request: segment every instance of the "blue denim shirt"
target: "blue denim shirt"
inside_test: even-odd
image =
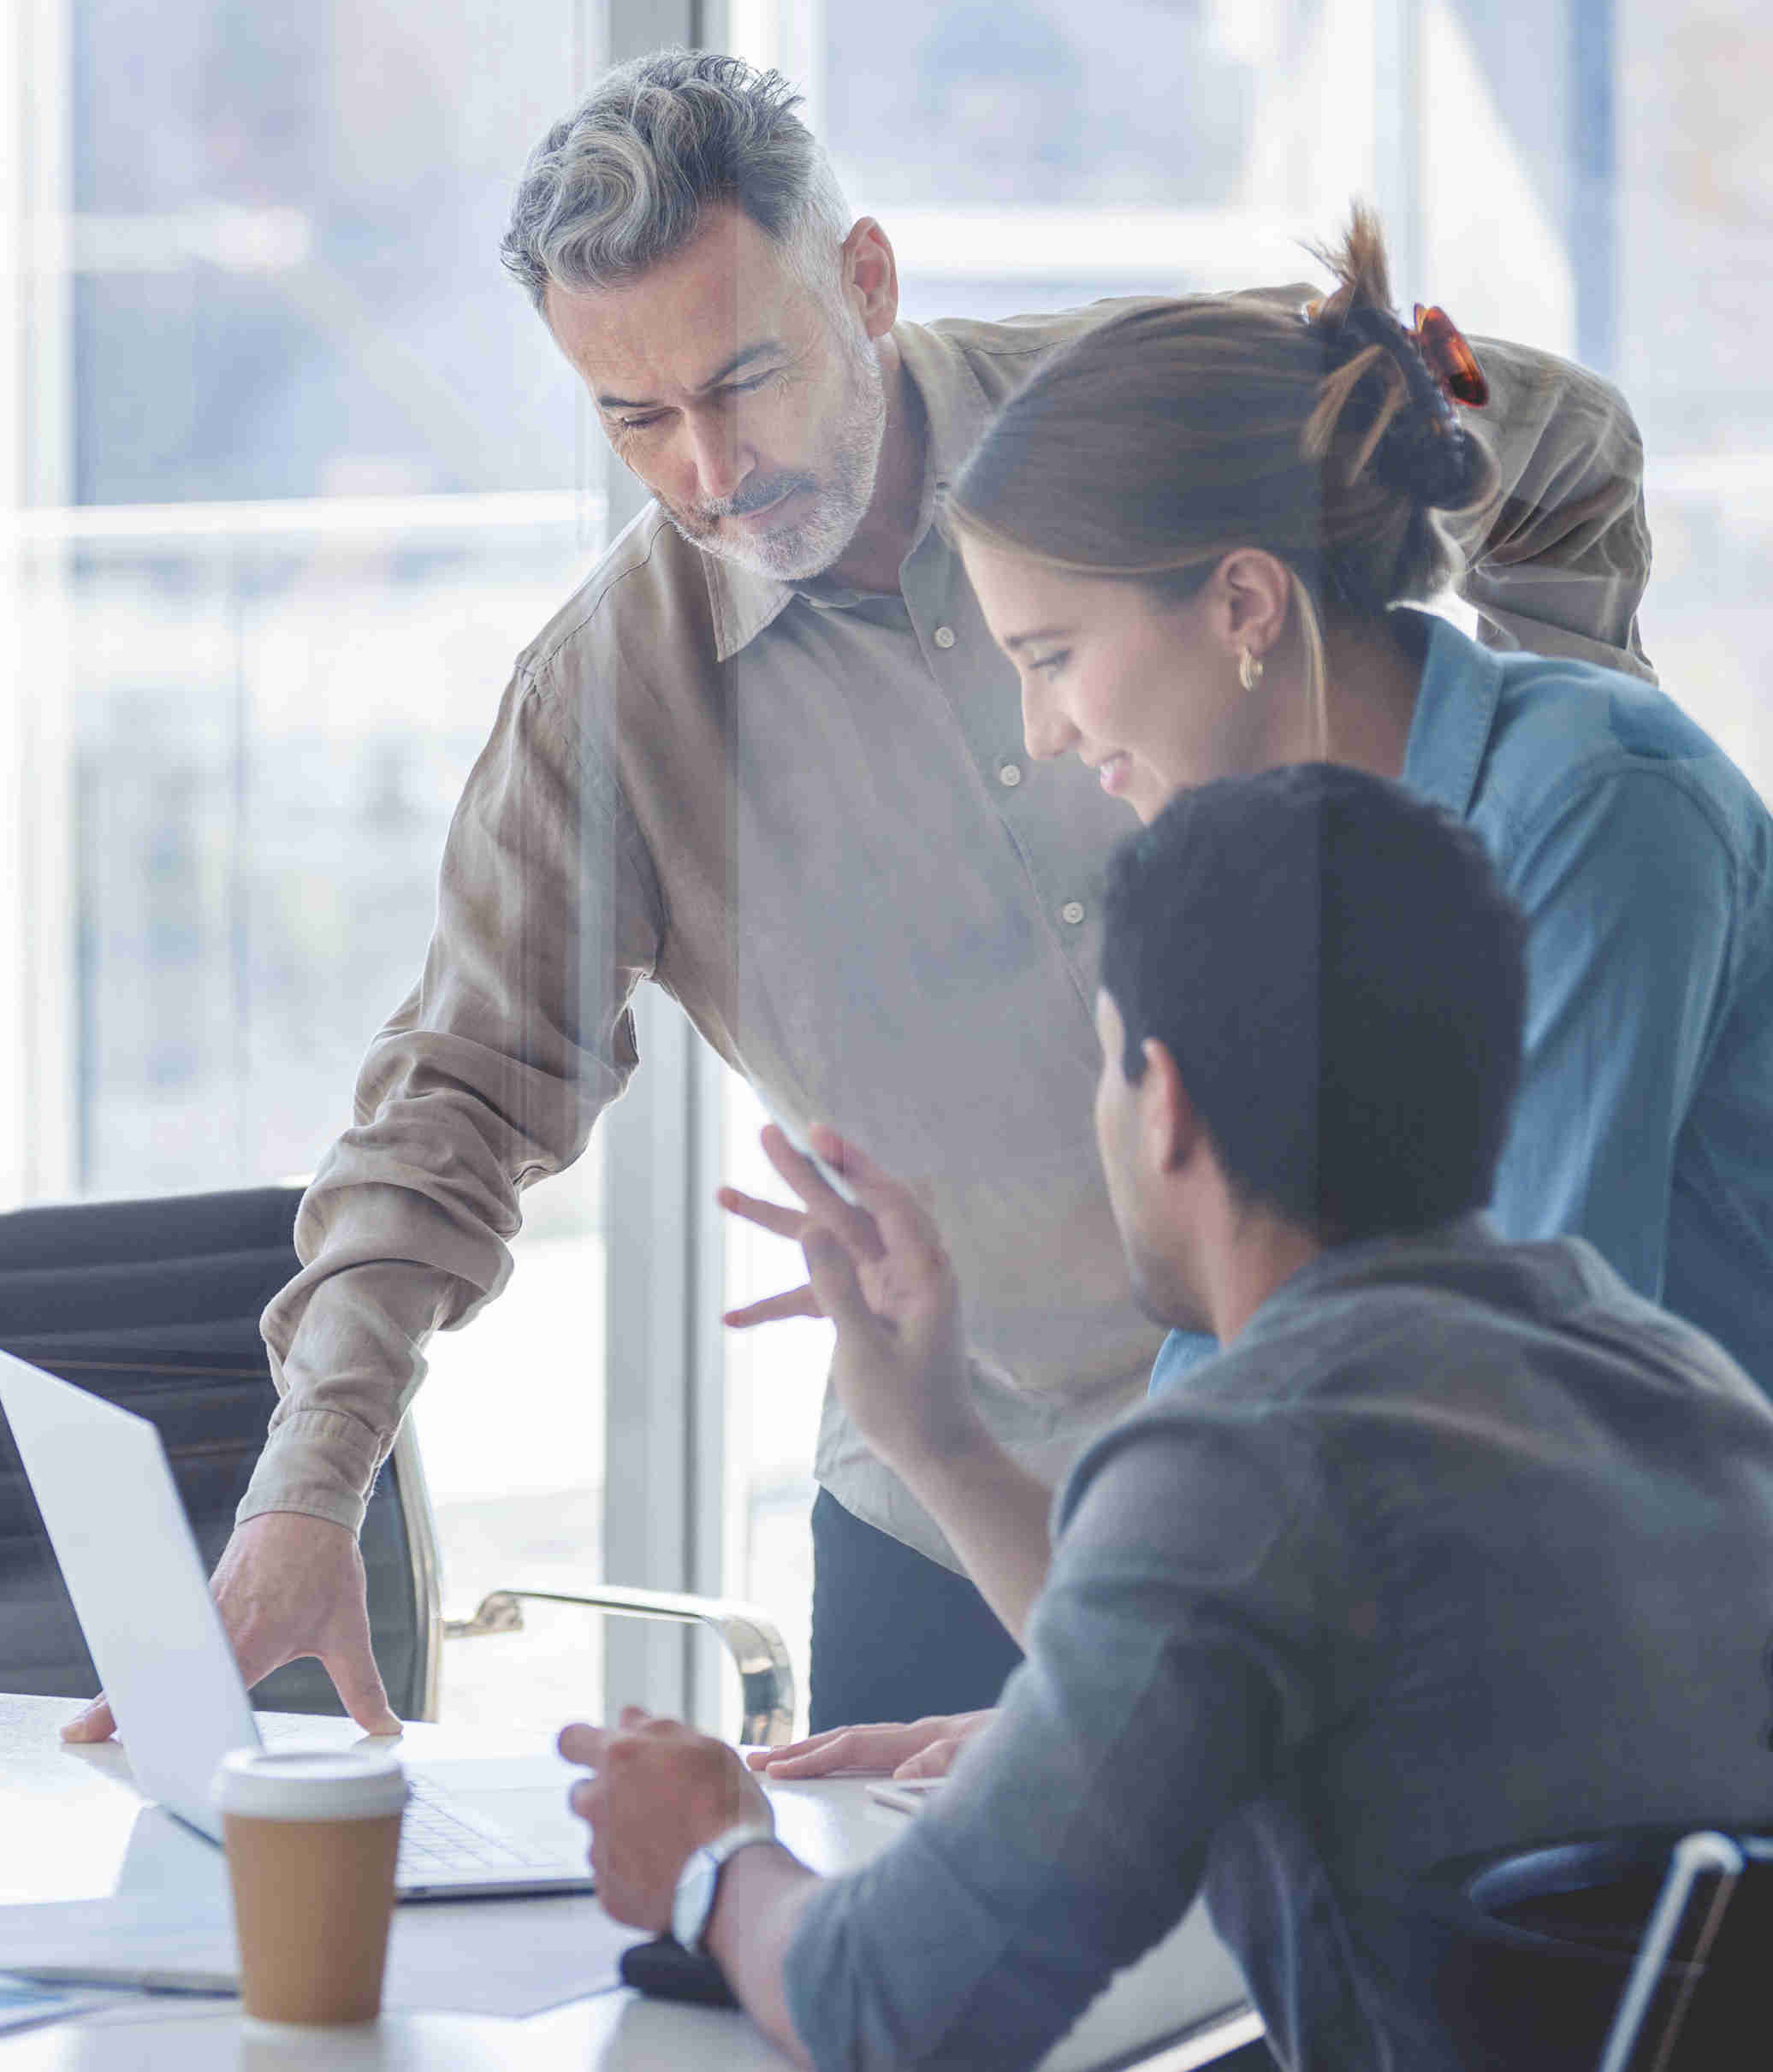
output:
[[[1402,773],[1405,783],[1469,822],[1529,919],[1529,999],[1524,1077],[1491,1210],[1503,1234],[1519,1240],[1576,1234],[1591,1241],[1633,1289],[1699,1325],[1766,1388],[1773,1383],[1773,819],[1740,771],[1666,696],[1641,681],[1573,659],[1491,652],[1439,619],[1433,625]],[[1160,1351],[1150,1387],[1159,1394],[1216,1349],[1211,1338],[1177,1333]]]

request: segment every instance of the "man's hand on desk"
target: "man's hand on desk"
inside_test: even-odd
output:
[[[632,1706],[624,1708],[614,1730],[577,1722],[564,1728],[556,1739],[560,1755],[594,1773],[570,1787],[568,1805],[592,1829],[588,1854],[600,1900],[614,1919],[658,1933],[669,1927],[676,1883],[691,1853],[738,1825],[774,1826],[768,1798],[730,1746],[677,1722]]]
[[[932,1715],[910,1723],[854,1726],[836,1728],[781,1747],[751,1749],[744,1758],[752,1769],[784,1780],[825,1776],[845,1772],[889,1772],[895,1779],[946,1776],[964,1748],[998,1717],[995,1708],[952,1715]]]
[[[321,1660],[353,1720],[368,1734],[398,1734],[401,1725],[390,1710],[371,1645],[365,1572],[357,1539],[346,1527],[305,1514],[271,1511],[235,1528],[211,1578],[211,1588],[247,1688],[288,1661],[311,1655]],[[62,1729],[62,1738],[73,1742],[101,1741],[115,1730],[110,1709],[102,1696]]]
[[[614,1730],[573,1723],[560,1732],[560,1754],[594,1772],[571,1787],[568,1804],[592,1828],[589,1855],[602,1905],[615,1920],[656,1933],[669,1926],[679,1879],[692,1853],[737,1826],[774,1829],[774,1814],[764,1791],[729,1746],[673,1721],[628,1707]],[[820,1880],[780,1845],[742,1848],[723,1866],[701,1940],[748,2013],[798,2064],[810,2063],[786,2004],[783,1968],[803,1909]]]

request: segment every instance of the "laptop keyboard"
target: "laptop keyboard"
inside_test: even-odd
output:
[[[396,1875],[400,1883],[420,1883],[440,1875],[498,1874],[526,1872],[559,1872],[572,1868],[554,1852],[527,1847],[492,1823],[449,1802],[424,1779],[409,1775],[409,1798],[403,1820]]]

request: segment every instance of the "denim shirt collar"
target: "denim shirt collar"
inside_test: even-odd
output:
[[[1470,814],[1485,758],[1497,717],[1502,693],[1502,660],[1447,620],[1431,616],[1428,648],[1401,774],[1403,783],[1462,820]]]

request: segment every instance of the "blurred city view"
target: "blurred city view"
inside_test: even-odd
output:
[[[0,441],[18,709],[0,736],[0,796],[18,800],[24,886],[9,933],[21,977],[0,1053],[28,1078],[0,1173],[9,1199],[224,1187],[308,1171],[347,1123],[358,1059],[420,970],[448,817],[518,652],[592,565],[607,530],[602,446],[565,367],[496,256],[512,186],[529,149],[597,61],[576,0],[326,0],[299,10],[217,0],[151,10],[118,0],[21,0],[9,63],[50,88],[13,139],[18,348],[0,370],[20,435]],[[857,208],[881,216],[899,249],[907,316],[1005,315],[1120,293],[1244,287],[1313,277],[1303,242],[1333,233],[1355,193],[1376,197],[1390,223],[1401,299],[1443,302],[1469,332],[1511,333],[1593,364],[1622,383],[1644,429],[1656,565],[1644,636],[1667,689],[1773,789],[1764,598],[1773,590],[1773,405],[1760,323],[1773,299],[1773,31],[1764,9],[1688,0],[904,0],[889,17],[857,0],[734,1],[738,47],[795,69]],[[418,1419],[444,1528],[452,1610],[520,1559],[595,1558],[602,1474],[601,1199],[596,1157],[536,1191],[511,1294],[438,1351]],[[804,1662],[805,1513],[825,1335],[801,1326],[732,1353],[728,1423],[746,1512],[730,1588],[780,1610]],[[514,1702],[492,1684],[520,1654],[542,1714],[596,1662],[589,1630],[582,1657],[486,1642],[475,1667],[445,1669],[452,1717]],[[735,1296],[782,1283],[785,1248],[747,1240],[729,1256]],[[733,1171],[756,1178],[752,1106],[735,1089],[727,1116]]]

